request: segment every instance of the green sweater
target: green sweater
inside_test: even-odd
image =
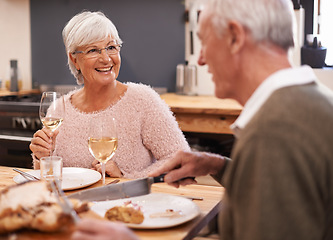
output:
[[[288,240],[333,239],[333,97],[332,92],[316,83],[306,85],[287,87],[278,90],[273,93],[242,131],[234,147],[232,154],[232,161],[229,165],[223,177],[223,184],[226,190],[220,217],[220,229],[223,240],[233,239],[242,240]]]

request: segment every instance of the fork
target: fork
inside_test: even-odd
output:
[[[41,179],[31,174],[25,172],[15,168],[12,170],[15,171],[22,175],[24,178],[30,181],[37,181]]]
[[[58,180],[54,180],[56,181],[50,181],[51,186],[52,190],[55,194],[57,199],[58,204],[59,204],[65,213],[70,214],[73,219],[75,224],[77,224],[80,220],[79,216],[73,208],[72,204],[71,203],[66,196],[61,188],[62,187],[59,187],[60,184]]]

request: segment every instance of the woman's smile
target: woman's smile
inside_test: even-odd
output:
[[[105,67],[95,68],[96,71],[101,72],[111,72],[113,68],[113,66],[109,66],[111,67]]]

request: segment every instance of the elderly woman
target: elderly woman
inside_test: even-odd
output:
[[[110,176],[114,177],[137,178],[147,176],[150,171],[155,169],[178,150],[189,150],[188,144],[169,108],[160,98],[158,94],[146,85],[131,83],[122,83],[117,80],[121,64],[120,50],[122,46],[122,42],[114,25],[103,13],[86,11],[74,16],[67,24],[63,30],[63,38],[67,53],[69,67],[72,73],[76,78],[79,85],[84,84],[81,89],[70,92],[64,96],[65,102],[65,114],[64,121],[58,132],[53,133],[45,128],[39,130],[34,134],[30,146],[33,157],[34,168],[39,169],[39,158],[49,155],[51,148],[55,145],[54,154],[62,157],[64,166],[91,168],[101,171],[100,165],[89,152],[87,141],[88,137],[89,119],[94,117],[101,116],[107,121],[112,117],[116,118],[119,143],[118,148],[111,161],[106,163],[106,173]]]

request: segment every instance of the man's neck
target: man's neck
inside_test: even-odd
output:
[[[242,86],[238,94],[238,99],[235,99],[242,105],[244,105],[261,83],[271,75],[276,72],[283,69],[292,67],[289,61],[287,52],[278,47],[271,44],[257,44],[257,46],[249,50],[246,54],[243,61],[244,66],[242,74]]]

